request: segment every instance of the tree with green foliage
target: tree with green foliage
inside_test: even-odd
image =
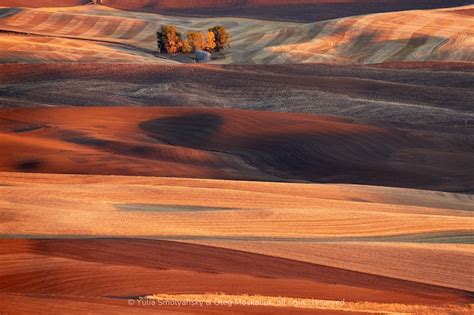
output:
[[[222,49],[230,47],[230,36],[225,27],[221,26],[216,26],[209,29],[209,32],[213,32],[214,34],[216,47],[215,45],[215,51],[219,52]]]

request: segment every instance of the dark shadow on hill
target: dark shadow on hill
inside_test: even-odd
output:
[[[240,157],[249,164],[263,171],[285,179],[318,182],[328,182],[379,185],[401,187],[424,188],[451,183],[458,181],[461,189],[465,183],[455,162],[447,160],[442,168],[435,162],[421,162],[426,154],[443,154],[437,146],[420,138],[398,130],[384,130],[349,128],[331,130],[331,126],[327,125],[328,131],[315,129],[308,125],[308,132],[291,132],[293,122],[282,123],[275,132],[271,126],[266,127],[267,121],[261,121],[257,124],[249,124],[249,128],[257,129],[255,133],[241,134],[238,129],[249,121],[228,120],[225,130],[219,128],[223,119],[217,115],[209,114],[187,114],[142,122],[139,126],[151,136],[164,142],[178,146],[214,152],[221,152]],[[403,152],[415,152],[413,157]]]
[[[29,160],[25,160],[18,162],[16,168],[18,171],[25,172],[34,172],[38,170],[43,165],[43,161],[39,159],[27,159]]]
[[[218,115],[207,113],[199,113],[180,116],[175,116],[156,119],[142,122],[138,125],[142,130],[163,141],[175,144],[187,144],[192,143],[198,147],[205,147],[212,137],[218,133],[219,129],[223,123],[223,119]]]
[[[340,283],[346,286],[361,287],[367,287],[394,292],[405,292],[414,296],[430,296],[434,299],[449,296],[461,300],[465,300],[469,298],[465,291],[441,287],[358,272],[282,258],[210,246],[190,244],[179,242],[155,240],[125,239],[90,239],[84,240],[72,239],[45,240],[29,240],[29,251],[35,254],[119,266],[135,266],[163,270],[187,270],[217,274],[223,274],[232,273],[257,277],[284,279],[301,279],[328,284]]]

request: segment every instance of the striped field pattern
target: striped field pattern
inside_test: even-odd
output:
[[[16,38],[6,35],[0,36],[0,62],[12,62],[17,55],[20,61],[95,61],[172,62],[176,61],[153,55],[156,49],[155,32],[163,24],[176,24],[182,31],[193,30],[205,30],[212,25],[221,24],[227,27],[232,35],[232,47],[223,59],[214,62],[223,63],[300,63],[319,62],[342,63],[374,63],[404,61],[422,61],[441,60],[474,61],[474,21],[470,15],[462,13],[471,11],[473,6],[444,10],[412,11],[368,15],[307,24],[278,22],[236,18],[188,18],[172,17],[155,14],[122,11],[103,7],[79,6],[75,7],[43,9],[28,9],[6,8],[0,9],[0,30],[61,39],[55,42],[30,37]],[[65,55],[61,57],[64,49]]]
[[[361,314],[474,315],[474,119],[474,2],[467,0],[107,0],[87,6],[88,0],[0,0],[0,314],[147,314],[172,315],[195,314],[256,315],[319,314],[338,315]],[[155,33],[163,24],[175,24],[180,32],[201,31],[223,24],[231,34],[231,47],[212,54],[211,64],[194,64],[193,54],[158,54]]]
[[[86,176],[10,173],[0,173],[0,275],[0,303],[12,314],[21,307],[45,307],[46,301],[60,301],[50,306],[60,314],[107,307],[103,303],[127,307],[126,298],[143,297],[170,300],[190,299],[205,300],[211,297],[229,300],[316,299],[312,312],[336,310],[340,315],[346,312],[388,314],[471,314],[473,283],[467,274],[473,267],[472,233],[465,232],[473,227],[472,196],[403,189],[348,185],[318,185],[158,178],[154,177]],[[297,304],[285,303],[280,313],[278,307],[265,305],[261,313],[293,314],[300,310]],[[253,306],[238,309],[225,307],[216,313],[255,314]],[[206,314],[213,309],[196,307],[182,309],[183,313]],[[158,307],[144,310],[166,311],[170,309]],[[21,296],[28,300],[15,303]],[[81,304],[88,301],[96,305]]]
[[[463,10],[453,12],[444,10],[434,10],[430,11],[409,11],[398,13],[377,14],[360,17],[353,17],[310,25],[307,33],[316,31],[317,35],[308,41],[294,44],[284,44],[267,48],[266,51],[269,55],[268,59],[263,59],[262,62],[320,62],[361,63],[368,64],[399,61],[448,61],[453,60],[474,61],[474,20],[471,16],[462,14]]]
[[[129,63],[142,62],[149,62],[151,61],[148,55],[140,52],[127,52],[122,50],[120,46],[103,45],[93,42],[81,42],[72,39],[55,37],[21,36],[14,35],[8,35],[0,37],[1,45],[3,50],[0,54],[0,60],[3,62],[42,62],[46,63],[51,62],[86,62],[91,63],[104,61]]]

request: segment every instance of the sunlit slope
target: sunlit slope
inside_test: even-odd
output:
[[[0,239],[0,269],[2,273],[0,295],[2,310],[12,314],[27,310],[47,309],[51,312],[115,312],[131,314],[180,314],[184,313],[203,314],[252,314],[259,313],[284,314],[310,314],[385,313],[390,312],[416,314],[470,314],[472,299],[467,291],[436,286],[304,262],[272,256],[172,241],[109,238],[105,239]],[[177,306],[156,305],[149,307],[138,305],[138,299],[152,297],[173,302],[187,300],[211,302],[203,305],[189,304]],[[279,303],[269,304],[272,299]]]
[[[156,51],[156,32],[162,24],[176,24],[182,31],[195,29],[204,31],[217,24],[225,25],[233,35],[233,45],[237,50],[245,44],[254,47],[253,41],[276,28],[281,28],[294,24],[233,18],[203,19],[176,18],[153,14],[128,12],[116,10],[105,7],[80,6],[80,7],[45,9],[11,9],[5,8],[3,16],[0,20],[0,29],[10,31],[21,32],[38,35],[75,39],[81,39],[80,46],[84,40],[100,42],[105,49],[109,49],[110,43],[121,44],[123,49],[134,49],[148,54],[149,62],[172,62],[168,59],[158,58],[154,55]],[[223,62],[228,63],[233,61],[228,58]],[[0,55],[8,53],[8,47]],[[108,61],[105,55],[102,61]]]
[[[253,59],[256,63],[285,63],[318,62],[341,63],[362,63],[366,64],[399,61],[429,61],[433,60],[444,61],[455,60],[474,61],[474,21],[469,14],[461,14],[464,9],[457,11],[434,10],[430,11],[410,11],[395,13],[378,14],[347,18],[303,26],[299,29],[316,35],[307,40],[292,44],[271,45],[263,50],[262,54]],[[282,36],[288,36],[287,30],[276,32],[275,37]],[[464,7],[468,10],[473,7]]]
[[[34,7],[32,8],[41,7],[61,7],[70,6],[83,5],[91,1],[87,0],[63,0],[59,1],[55,0],[2,0],[1,4],[4,6],[17,7]]]
[[[465,290],[473,290],[472,283],[465,275],[473,258],[472,240],[473,215],[472,196],[466,195],[402,189],[346,185],[312,185],[159,178],[103,176],[75,176],[14,173],[0,173],[0,216],[5,219],[0,224],[2,238],[82,238],[86,237],[145,238],[194,243],[301,261],[382,276]],[[368,301],[396,301],[398,297],[388,294],[365,297]],[[303,296],[316,296],[325,292],[308,290]],[[35,288],[17,284],[17,289],[26,292]],[[338,281],[343,285],[356,279],[348,276]],[[269,291],[244,291],[239,293],[269,294]],[[341,290],[336,299],[342,299],[350,291]],[[376,281],[367,286],[373,289],[384,282]],[[210,292],[238,293],[227,290],[203,290]],[[91,289],[98,293],[105,288],[99,286]],[[291,296],[300,296],[304,291],[294,291]],[[418,294],[415,288],[406,294]],[[70,254],[82,255],[71,249]],[[221,264],[215,264],[213,268],[222,268]],[[150,251],[143,259],[154,254]],[[194,260],[188,257],[187,263]]]
[[[92,63],[105,61],[115,63],[171,63],[160,59],[151,59],[149,54],[128,50],[116,45],[105,45],[92,41],[79,41],[71,39],[56,37],[23,36],[17,35],[0,35],[0,63],[40,63],[63,62],[71,62]]]
[[[144,21],[110,16],[102,18],[96,15],[88,15],[79,13],[87,10],[87,6],[77,8],[78,12],[74,9],[68,8],[63,12],[59,13],[46,9],[3,9],[3,15],[6,23],[5,27],[0,26],[4,31],[15,31],[15,33],[0,34],[0,62],[115,62],[138,63],[174,63],[170,60],[157,58],[153,55],[155,48],[154,32],[150,31],[145,38],[135,38],[137,30],[141,30],[146,23]]]
[[[136,175],[286,181],[338,182],[421,188],[448,191],[468,192],[473,190],[473,181],[466,169],[472,164],[473,156],[469,134],[437,133],[433,136],[423,131],[407,130],[362,124],[345,119],[298,114],[216,109],[105,107],[72,107],[68,108],[3,109],[0,113],[0,138],[4,149],[0,154],[0,169],[6,171],[116,175]]]
[[[3,9],[0,21],[0,29],[37,35],[99,41],[108,50],[110,43],[125,45],[121,49],[137,50],[148,56],[150,61],[163,60],[153,55],[156,48],[156,31],[161,25],[170,23],[178,26],[183,31],[195,29],[204,30],[215,24],[221,24],[227,27],[232,35],[232,46],[225,58],[214,62],[225,63],[302,63],[317,62],[340,63],[374,63],[404,61],[474,61],[473,37],[474,21],[470,15],[459,13],[473,8],[469,6],[455,9],[399,12],[358,16],[308,24],[288,23],[237,18],[185,18],[115,10],[105,7],[79,6],[68,8],[40,9]],[[7,48],[2,54],[9,54]]]

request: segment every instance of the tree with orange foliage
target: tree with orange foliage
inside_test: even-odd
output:
[[[157,32],[157,43],[159,51],[163,53],[174,54],[178,52],[180,44],[182,43],[181,34],[177,32],[176,27],[172,25],[165,25],[161,27],[161,31]]]
[[[157,33],[157,43],[158,49],[161,53],[174,54],[179,52],[186,53],[190,53],[202,50],[206,50],[209,52],[218,52],[224,48],[229,47],[230,37],[225,28],[221,26],[216,26],[208,30],[207,37],[201,32],[192,31],[187,33],[186,38],[182,39],[182,34],[178,32],[174,25],[163,25]]]
[[[215,47],[215,51],[219,52],[222,49],[230,47],[230,36],[225,27],[221,26],[216,26],[209,29],[209,32],[213,32],[214,34],[216,46]]]
[[[192,31],[187,33],[187,39],[192,48],[192,52],[198,51],[199,50],[203,50],[206,46],[206,42],[204,38],[204,35],[200,32],[196,32]]]
[[[214,32],[210,31],[208,31],[206,45],[206,50],[210,52],[212,52],[215,50],[216,46],[216,41]]]

